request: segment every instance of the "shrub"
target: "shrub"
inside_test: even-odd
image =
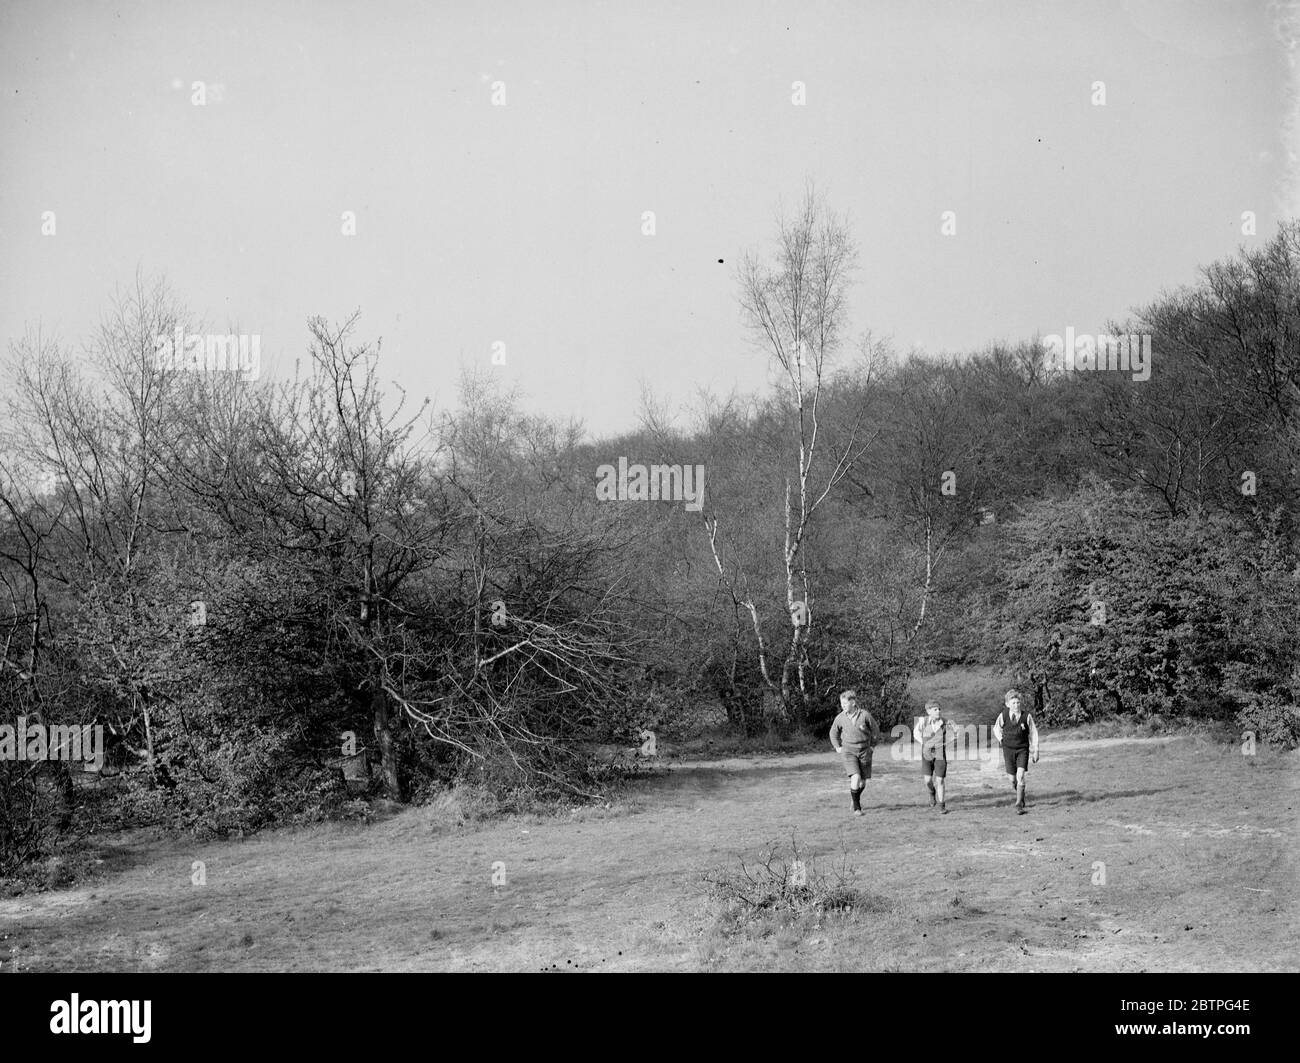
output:
[[[57,834],[57,803],[50,787],[42,785],[32,764],[0,760],[0,875],[7,876],[16,872],[22,867],[48,854]]]
[[[1005,658],[1032,695],[1041,723],[1070,725],[1121,714],[1142,721],[1208,717],[1228,720],[1264,695],[1285,687],[1300,646],[1300,581],[1293,576],[1296,560],[1274,521],[1246,527],[1222,515],[1165,517],[1137,492],[1122,492],[1095,480],[1065,498],[1040,501],[1009,527],[998,620],[994,624]]]
[[[1260,743],[1288,750],[1300,745],[1300,706],[1284,703],[1283,699],[1275,695],[1253,695],[1245,707],[1237,713],[1236,722],[1242,732],[1253,732]]]
[[[857,870],[849,865],[846,851],[829,870],[819,866],[817,860],[805,858],[792,834],[788,849],[779,843],[770,843],[751,865],[741,858],[739,869],[723,868],[708,872],[703,877],[714,895],[742,915],[784,911],[800,914],[812,912],[851,911],[865,900],[852,885]]]

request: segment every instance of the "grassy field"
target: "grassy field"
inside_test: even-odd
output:
[[[412,809],[370,825],[332,824],[204,845],[141,835],[106,840],[100,874],[82,887],[0,901],[0,970],[559,970],[1296,970],[1300,965],[1300,920],[1296,902],[1300,759],[1263,750],[1253,757],[1208,737],[1088,738],[1067,732],[1048,734],[1029,778],[1029,815],[1017,817],[1001,770],[968,760],[950,767],[948,816],[930,810],[916,763],[891,761],[888,746],[878,748],[861,818],[852,817],[845,778],[827,742],[825,752],[670,763],[611,805],[456,826],[453,802]],[[816,869],[846,860],[862,899],[851,912],[823,916],[768,913],[743,919],[711,893],[703,877],[793,837]],[[991,722],[1006,684],[989,672],[954,670],[916,684],[920,696],[938,695],[958,722]],[[207,884],[195,885],[194,861],[202,861]]]

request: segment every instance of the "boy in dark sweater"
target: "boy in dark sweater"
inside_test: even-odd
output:
[[[870,779],[873,746],[879,737],[879,727],[869,711],[858,707],[855,690],[844,690],[840,696],[841,708],[831,727],[829,736],[836,753],[841,756],[848,777],[854,815],[862,816],[860,797],[866,779]]]

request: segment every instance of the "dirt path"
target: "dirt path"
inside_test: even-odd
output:
[[[1295,904],[1298,797],[1295,757],[1244,757],[1234,748],[1185,737],[1174,740],[1045,741],[1043,757],[1030,773],[1030,814],[1016,817],[1004,775],[977,762],[954,763],[949,775],[949,816],[928,809],[917,764],[890,761],[888,747],[879,747],[862,818],[853,818],[837,759],[831,753],[679,764],[639,783],[625,803],[557,818],[517,817],[485,827],[446,832],[419,808],[369,827],[337,825],[262,835],[245,841],[187,846],[163,842],[122,855],[127,866],[86,888],[0,902],[0,970],[273,970],[1008,969],[1295,970],[1300,962],[1300,925]],[[860,887],[889,900],[886,912],[819,926],[772,926],[737,935],[722,927],[699,876],[791,835],[818,862],[847,850]],[[202,861],[207,884],[194,885],[194,862]]]

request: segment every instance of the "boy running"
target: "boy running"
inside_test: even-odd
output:
[[[1039,736],[1031,714],[1021,711],[1021,697],[1019,691],[1012,689],[1005,694],[1006,711],[999,714],[993,728],[993,737],[1002,746],[1005,770],[1011,777],[1012,788],[1017,792],[1016,809],[1021,816],[1026,812],[1025,803],[1026,775],[1030,761],[1037,763],[1039,756]]]
[[[870,778],[873,747],[879,736],[879,727],[869,711],[858,707],[855,690],[844,690],[840,696],[841,710],[832,724],[829,736],[836,753],[841,755],[848,777],[854,815],[861,816],[860,796],[866,780]]]
[[[915,740],[921,747],[923,778],[930,795],[930,806],[935,808],[937,791],[937,802],[942,814],[947,814],[945,797],[946,753],[945,741],[948,735],[948,723],[941,715],[941,705],[936,701],[928,701],[925,706],[926,716],[918,718],[913,734]]]

